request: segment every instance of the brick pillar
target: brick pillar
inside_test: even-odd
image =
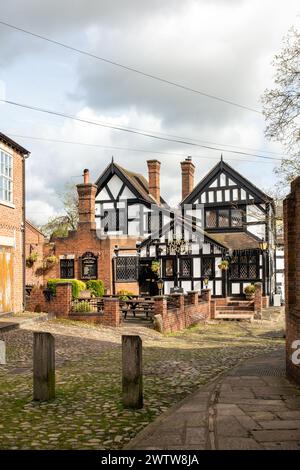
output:
[[[184,308],[184,294],[182,293],[176,293],[172,294],[176,300],[176,305],[178,309],[183,310]]]
[[[154,314],[157,315],[162,315],[162,318],[167,309],[167,300],[165,296],[155,296],[154,299]]]
[[[117,298],[105,298],[103,299],[104,307],[103,312],[103,316],[101,320],[101,323],[107,326],[117,327],[121,325],[120,306],[119,299]]]
[[[205,301],[210,302],[211,300],[211,290],[209,289],[202,289],[201,292],[201,296],[203,301]]]
[[[260,314],[262,310],[263,305],[262,300],[262,283],[260,282],[256,282],[258,283],[255,283],[254,306],[254,311],[258,314]]]
[[[197,306],[198,304],[199,295],[198,291],[191,291],[189,292],[188,293],[188,294],[190,301],[191,304]]]
[[[157,160],[148,160],[147,162],[148,168],[149,190],[150,194],[154,197],[158,204],[160,203],[160,167],[161,163]]]
[[[215,309],[215,301],[212,305],[211,296],[211,289],[202,289],[201,292],[201,297],[203,301],[208,302],[209,310],[209,312],[210,318],[214,318],[214,313],[212,310],[213,305]]]
[[[185,161],[181,162],[182,182],[182,201],[186,196],[190,194],[190,193],[194,188],[194,179],[195,167],[191,159],[191,157],[186,157]]]
[[[300,367],[297,341],[300,341],[300,239],[299,235],[300,231],[300,219],[299,215],[300,207],[300,177],[297,177],[291,184],[291,192],[285,200],[283,205],[284,211],[284,243],[285,265],[285,296],[286,328],[286,362],[287,376],[300,384]]]
[[[50,303],[49,310],[54,313],[58,317],[68,317],[70,313],[72,304],[72,284],[69,282],[64,282],[56,284],[56,295]]]
[[[154,319],[154,329],[162,333],[165,331],[165,322],[167,311],[167,298],[164,296],[155,296],[154,299],[154,316],[158,315],[161,317],[155,318]]]

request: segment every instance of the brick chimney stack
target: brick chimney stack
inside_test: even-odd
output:
[[[83,184],[78,184],[77,187],[79,206],[79,217],[78,228],[79,230],[86,229],[90,230],[96,228],[95,217],[95,199],[97,188],[97,186],[89,182],[89,170],[85,169],[83,173]]]
[[[192,161],[192,157],[188,156],[183,162],[181,162],[182,184],[182,200],[186,198],[194,188],[194,179],[195,167]]]
[[[155,160],[148,160],[147,162],[148,168],[149,190],[150,194],[154,197],[158,204],[160,204],[160,167],[161,163],[157,160],[153,159]]]

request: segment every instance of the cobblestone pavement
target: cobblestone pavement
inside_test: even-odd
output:
[[[195,393],[176,406],[142,431],[138,436],[129,443],[128,448],[133,449],[179,449],[188,450],[192,449],[229,450],[300,450],[300,388],[291,383],[285,378],[284,357],[284,349],[257,358],[251,359],[234,369],[227,375],[206,386],[202,387]]]
[[[164,336],[148,328],[134,325],[116,329],[90,325],[76,322],[54,320],[34,324],[22,329],[0,334],[0,338],[6,341],[8,360],[7,366],[0,366],[0,449],[121,449],[145,427],[185,397],[190,397],[198,407],[196,414],[191,401],[184,410],[184,419],[196,424],[196,434],[189,431],[189,441],[193,447],[203,441],[203,433],[198,428],[199,420],[204,419],[204,395],[197,389],[244,360],[259,354],[279,350],[283,344],[283,322],[256,322],[252,324],[240,322],[217,322],[192,328],[180,333]],[[121,400],[121,334],[139,334],[143,341],[144,385],[145,406],[141,411],[124,410]],[[54,334],[56,343],[56,373],[57,397],[53,402],[40,404],[32,402],[32,341],[33,331],[47,331]],[[180,444],[176,437],[168,442],[175,446]],[[179,423],[183,418],[182,414],[178,417]]]

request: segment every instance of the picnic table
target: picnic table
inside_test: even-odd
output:
[[[136,299],[131,299],[123,300],[122,302],[123,304],[121,308],[124,315],[124,319],[128,318],[127,317],[128,312],[133,314],[135,318],[137,313],[141,313],[146,315],[147,319],[152,312],[153,312],[154,306],[154,301],[150,299],[138,298],[134,298]]]

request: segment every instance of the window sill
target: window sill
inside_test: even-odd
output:
[[[0,199],[0,205],[1,205],[12,208],[13,209],[15,209],[15,205],[12,203],[5,201],[1,201]]]

